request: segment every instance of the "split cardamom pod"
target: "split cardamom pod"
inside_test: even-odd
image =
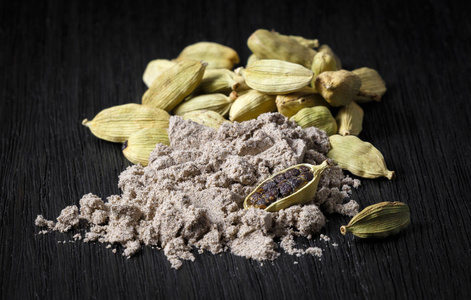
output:
[[[229,112],[229,120],[234,121],[240,122],[255,119],[261,114],[276,111],[276,107],[275,96],[261,93],[255,90],[249,90],[241,95],[233,102]]]
[[[349,232],[361,238],[384,238],[388,236],[396,234],[407,227],[410,223],[410,209],[405,203],[394,201],[396,202],[382,202],[367,207],[351,219],[347,226],[341,226],[340,230],[343,235]]]
[[[353,135],[344,136],[340,135],[333,135],[329,137],[331,149],[327,154],[327,156],[336,162],[342,169],[350,171],[353,174],[365,178],[372,178],[386,177],[391,181],[395,176],[395,172],[388,170],[383,156],[379,150],[374,147],[371,143],[365,142]]]
[[[327,107],[323,106],[314,106],[316,107],[303,108],[290,118],[290,121],[295,121],[298,125],[304,129],[310,127],[315,127],[322,130],[326,132],[329,136],[337,133],[337,124],[330,111]]]
[[[189,112],[181,116],[184,120],[191,120],[202,125],[203,125],[217,129],[223,124],[226,123],[230,123],[230,121],[222,117],[221,115],[214,111],[204,110],[200,110],[202,111],[195,111]]]
[[[319,94],[313,93],[296,92],[284,95],[278,95],[276,98],[276,104],[278,112],[289,118],[296,114],[300,110],[307,107],[322,106],[330,106]]]
[[[177,64],[177,62],[164,59],[156,59],[154,60],[153,60],[148,63],[143,75],[143,80],[147,87],[150,87],[153,81],[163,72],[173,66]]]
[[[176,59],[176,61],[193,60],[204,61],[208,63],[208,69],[216,69],[220,68],[231,69],[240,62],[237,52],[233,49],[229,47],[216,43],[212,42],[199,42],[185,47]]]
[[[320,74],[315,78],[314,83],[316,91],[320,93],[323,97],[330,105],[335,107],[349,104],[359,92],[361,84],[361,80],[359,76],[351,72],[344,70],[339,70],[337,71],[326,71]]]
[[[324,53],[329,55],[334,58],[335,62],[336,60],[336,65],[338,70],[342,69],[342,65],[340,60],[339,58],[334,52],[328,45],[321,45],[318,50],[318,52]]]
[[[318,184],[322,174],[330,165],[326,159],[322,164],[318,165],[305,164],[306,163],[293,166],[276,173],[260,183],[244,200],[244,209],[257,208],[270,212],[275,212],[296,204],[304,204],[313,200],[317,191]]]
[[[168,128],[170,115],[165,111],[161,109],[132,103],[107,108],[101,111],[90,121],[88,119],[84,119],[82,123],[84,126],[88,127],[95,136],[101,139],[112,142],[123,143],[128,139],[130,135],[144,128],[154,127],[156,126]]]
[[[296,40],[288,36],[262,29],[257,29],[249,38],[247,44],[251,51],[260,59],[276,59],[299,64],[307,68],[311,68],[313,57],[317,52],[314,50],[303,45]]]
[[[193,93],[194,95],[207,94],[218,93],[229,94],[233,91],[245,86],[244,80],[241,76],[237,75],[232,71],[227,69],[209,69],[205,71],[203,77],[200,83],[196,88]]]
[[[344,136],[349,135],[353,135],[358,136],[362,130],[362,126],[364,113],[362,108],[353,100],[351,103],[341,108],[338,112],[336,117],[338,128],[338,133]]]
[[[361,103],[368,102],[372,100],[379,102],[386,91],[385,82],[377,71],[370,68],[364,67],[351,71],[361,78],[361,86],[358,95],[354,98],[357,102]]]
[[[173,113],[180,116],[192,111],[205,110],[209,110],[214,111],[218,113],[222,116],[227,115],[233,102],[237,99],[238,95],[236,92],[232,92],[229,97],[220,93],[200,95],[192,98],[179,104],[178,106],[174,108]]]
[[[252,88],[266,94],[285,94],[297,91],[309,85],[313,77],[312,71],[298,64],[275,59],[262,59],[251,64],[248,68],[244,69],[243,67],[237,69],[236,72],[243,76],[247,85]]]
[[[130,135],[128,140],[124,142],[123,147],[122,147],[124,156],[131,162],[135,164],[140,164],[147,167],[150,154],[155,148],[158,143],[169,145],[169,140],[168,135],[167,128],[157,127],[151,127],[140,130]]]
[[[206,63],[193,60],[183,60],[166,70],[155,79],[150,87],[143,95],[142,102],[145,105],[163,109],[163,110],[170,111],[176,106],[200,84],[206,67]]]

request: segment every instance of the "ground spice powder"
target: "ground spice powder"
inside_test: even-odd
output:
[[[88,226],[83,240],[122,245],[124,249],[123,255],[130,256],[139,251],[143,245],[154,246],[162,249],[173,267],[178,269],[182,264],[182,260],[194,260],[193,248],[198,249],[200,253],[206,250],[214,254],[229,251],[236,255],[257,260],[273,260],[279,256],[278,245],[287,253],[294,255],[308,254],[322,256],[322,248],[295,249],[294,236],[302,236],[310,238],[324,227],[326,220],[323,212],[354,216],[358,211],[358,204],[353,200],[345,201],[351,193],[351,189],[359,186],[360,182],[344,175],[341,169],[335,166],[324,172],[318,187],[318,191],[312,203],[302,206],[296,205],[272,214],[259,209],[243,209],[243,200],[256,185],[274,173],[293,165],[301,163],[319,164],[325,160],[329,148],[328,137],[324,132],[313,127],[304,130],[278,113],[266,113],[253,120],[240,123],[226,123],[217,130],[184,120],[177,116],[171,116],[169,130],[170,146],[158,144],[150,157],[148,167],[135,165],[128,168],[120,175],[118,184],[123,194],[108,197],[106,202],[92,194],[83,195],[78,206],[70,206],[64,209],[55,224],[38,215],[36,225],[63,232],[79,227],[79,219]]]

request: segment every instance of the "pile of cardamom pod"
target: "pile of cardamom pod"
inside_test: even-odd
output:
[[[394,177],[394,172],[387,169],[382,154],[371,144],[356,137],[362,131],[363,109],[358,105],[370,101],[379,101],[386,90],[385,83],[376,70],[364,67],[350,71],[342,69],[341,61],[328,45],[320,45],[317,39],[312,40],[297,36],[288,36],[259,28],[248,38],[248,46],[252,52],[245,67],[232,70],[239,61],[237,52],[228,47],[213,42],[201,42],[188,46],[174,60],[158,59],[149,62],[142,78],[148,87],[142,98],[142,104],[130,103],[109,108],[98,113],[92,121],[86,119],[82,122],[99,138],[113,142],[123,143],[123,152],[127,159],[133,163],[147,165],[149,156],[157,143],[169,144],[167,132],[170,114],[178,115],[185,119],[216,128],[227,122],[240,122],[257,118],[260,114],[277,111],[304,128],[314,126],[325,131],[329,135],[332,148],[328,154],[341,168],[363,178]]]

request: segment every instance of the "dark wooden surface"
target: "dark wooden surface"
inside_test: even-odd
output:
[[[471,69],[471,23],[465,1],[397,2],[369,1],[262,1],[147,1],[114,1],[106,4],[90,1],[0,1],[0,279],[1,299],[104,299],[111,298],[192,299],[318,299],[463,299],[471,297],[470,187]],[[113,253],[102,244],[60,243],[71,239],[73,233],[40,235],[33,222],[37,214],[54,219],[65,206],[76,204],[83,194],[92,192],[103,197],[118,193],[117,176],[128,164],[118,145],[98,140],[81,124],[81,119],[92,117],[102,109],[115,105],[139,101],[146,88],[140,78],[148,61],[157,58],[173,58],[188,44],[204,40],[225,44],[237,50],[244,64],[249,54],[245,39],[257,28],[275,29],[282,33],[315,37],[330,45],[341,58],[347,70],[367,66],[377,69],[385,79],[388,90],[381,103],[366,104],[363,139],[371,142],[383,152],[389,167],[397,172],[397,180],[365,180],[354,196],[363,207],[381,201],[403,201],[411,207],[412,225],[399,236],[379,241],[367,241],[340,235],[338,228],[349,220],[345,217],[331,216],[324,232],[340,245],[335,248],[317,240],[299,240],[300,245],[317,245],[325,249],[323,258],[290,256],[284,253],[276,261],[263,264],[232,255],[197,254],[195,263],[186,262],[179,271],[172,270],[162,252],[147,248],[130,260]]]

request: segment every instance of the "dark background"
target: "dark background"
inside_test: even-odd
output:
[[[94,1],[0,1],[0,285],[0,299],[68,299],[141,298],[264,299],[280,298],[363,299],[462,299],[471,297],[470,188],[470,83],[471,23],[465,1],[398,2],[368,1],[173,1],[115,1],[101,4]],[[39,235],[33,221],[38,213],[53,220],[65,206],[77,204],[83,194],[91,192],[103,197],[119,193],[117,177],[129,164],[121,153],[119,145],[98,140],[81,124],[82,118],[91,118],[101,110],[115,105],[139,101],[146,88],[141,78],[147,62],[157,58],[174,58],[186,45],[205,40],[225,44],[237,50],[244,65],[249,53],[245,40],[258,28],[274,29],[282,33],[316,38],[334,48],[347,70],[366,66],[379,70],[389,88],[381,103],[365,105],[364,129],[360,136],[381,150],[389,167],[397,172],[397,180],[365,180],[353,196],[363,207],[381,201],[401,201],[410,205],[412,225],[398,236],[378,241],[368,241],[340,235],[338,228],[350,218],[331,215],[324,232],[340,245],[336,249],[315,237],[312,241],[299,240],[299,246],[319,246],[325,250],[322,259],[311,256],[296,257],[284,253],[275,261],[262,264],[226,253],[221,255],[197,254],[195,263],[185,262],[181,270],[173,271],[162,252],[148,248],[130,259],[112,253],[104,244],[68,243],[74,233]]]

